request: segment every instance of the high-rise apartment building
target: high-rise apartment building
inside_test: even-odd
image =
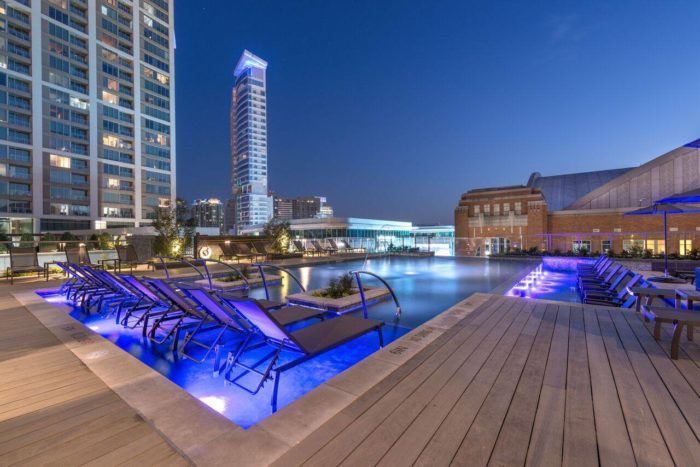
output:
[[[155,218],[159,208],[172,205],[175,194],[175,136],[173,0],[2,0],[0,4],[0,232],[40,231],[139,226]]]
[[[214,227],[222,231],[224,227],[224,205],[219,199],[213,198],[195,200],[192,206],[192,215],[196,227]]]
[[[264,224],[273,216],[273,199],[268,195],[267,180],[267,117],[266,74],[267,62],[245,50],[237,63],[234,73],[235,82],[232,92],[232,99],[230,116],[232,172],[232,194],[235,201],[233,225],[236,234],[242,229]]]

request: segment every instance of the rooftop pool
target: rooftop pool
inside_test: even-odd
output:
[[[377,274],[386,280],[394,290],[400,302],[402,311],[400,319],[395,318],[396,305],[390,299],[369,306],[369,318],[384,320],[383,336],[386,345],[476,292],[489,292],[503,294],[517,294],[518,281],[538,265],[531,261],[437,257],[427,258],[392,257],[360,261],[342,262],[288,268],[308,290],[325,287],[328,281],[352,270],[363,269]],[[163,375],[206,404],[243,428],[252,426],[271,414],[270,401],[273,383],[269,381],[257,394],[251,394],[234,385],[226,384],[223,377],[214,375],[214,352],[203,363],[196,363],[173,352],[167,344],[158,345],[142,337],[141,329],[128,329],[116,323],[114,316],[103,316],[99,313],[84,314],[75,306],[70,315]],[[305,362],[283,374],[279,385],[278,408],[282,408],[334,376],[376,351],[379,347],[376,333],[370,333]],[[575,301],[575,276],[570,273],[551,271],[539,281],[545,290],[536,297]],[[284,278],[281,284],[270,286],[270,300],[282,300],[288,295],[299,291],[294,281]],[[235,349],[242,338],[238,332],[228,332],[222,352],[224,359],[229,350]],[[261,359],[270,349],[261,348],[245,354],[251,363]],[[264,288],[251,289],[250,297],[265,298]],[[363,286],[380,285],[378,281],[368,276],[363,276]],[[292,352],[281,352],[281,362],[289,361],[295,356]],[[42,291],[45,300],[60,302],[60,298]],[[248,385],[253,385],[258,381],[251,376]],[[297,329],[313,323],[297,323]],[[362,316],[361,309],[349,314]],[[248,376],[244,376],[241,382],[245,383]]]

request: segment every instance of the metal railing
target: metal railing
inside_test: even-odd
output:
[[[369,271],[361,270],[351,271],[355,276],[361,299],[363,308],[363,316],[366,320],[368,317],[367,303],[360,275],[365,274],[373,277],[382,282],[390,293],[396,305],[396,310],[395,315],[396,319],[400,319],[401,315],[401,307],[397,297],[394,291],[388,283],[387,281],[377,274]]]
[[[266,300],[270,300],[269,291],[265,275],[264,268],[269,268],[281,271],[285,273],[295,281],[302,291],[302,292],[306,292],[305,288],[301,282],[292,272],[285,268],[277,265],[266,263],[257,263],[252,266],[258,267],[265,292]]]

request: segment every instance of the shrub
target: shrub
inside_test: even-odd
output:
[[[331,279],[327,288],[316,293],[316,296],[326,297],[336,299],[351,295],[353,292],[353,285],[354,277],[351,273],[347,273],[337,278]]]

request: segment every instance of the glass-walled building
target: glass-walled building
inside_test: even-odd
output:
[[[142,0],[138,2],[123,0],[0,0],[0,171],[0,232],[57,231],[145,225],[154,219],[159,208],[172,204],[175,195],[174,56],[173,2],[164,0]]]
[[[273,198],[268,194],[267,175],[267,125],[266,74],[267,62],[245,50],[239,60],[234,72],[235,83],[233,89],[230,117],[232,172],[233,219],[232,226],[234,233],[238,233],[253,226],[260,226],[270,220],[273,214]]]

